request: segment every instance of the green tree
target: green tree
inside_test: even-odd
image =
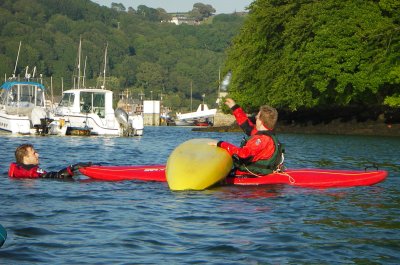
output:
[[[13,16],[10,11],[0,7],[0,26],[1,32],[3,28],[8,22],[13,20]]]
[[[189,12],[190,16],[197,19],[201,21],[206,18],[207,18],[213,15],[216,11],[211,5],[200,3],[195,3],[193,6],[193,7],[192,11]]]
[[[164,73],[162,68],[159,64],[146,62],[143,62],[138,66],[137,71],[136,77],[140,86],[145,88],[147,92],[148,91],[152,90],[153,91],[162,91],[162,89],[164,85]]]
[[[126,9],[125,6],[121,3],[117,3],[113,2],[111,4],[111,8],[119,12],[123,12],[127,10]]]
[[[246,106],[251,107],[267,103],[283,108],[291,109],[319,107],[356,105],[382,105],[386,96],[391,96],[399,86],[390,75],[395,64],[393,59],[399,56],[398,44],[392,40],[399,40],[397,17],[383,15],[378,3],[371,1],[307,1],[292,1],[256,0],[250,7],[250,15],[239,35],[235,37],[234,44],[229,50],[226,68],[232,70],[233,75],[230,92]]]
[[[157,8],[158,17],[160,21],[164,21],[165,22],[171,20],[172,16],[167,13],[165,9],[161,8]]]
[[[148,7],[144,5],[139,5],[137,9],[137,14],[141,15],[142,16],[146,19],[150,21],[157,21],[157,22],[161,21],[166,17],[166,13],[165,10],[161,9],[158,10],[153,8]],[[164,11],[159,11],[162,10]]]
[[[135,76],[137,71],[136,70],[138,63],[137,59],[133,57],[129,56],[128,56],[124,58],[122,62],[116,65],[115,70],[114,72],[118,74],[118,77],[120,81],[120,86],[123,87],[129,87],[135,85],[137,81]]]

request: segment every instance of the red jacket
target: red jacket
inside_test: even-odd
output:
[[[71,169],[71,167],[68,167],[58,172],[47,172],[42,169],[37,165],[28,165],[13,163],[11,163],[10,166],[8,174],[10,178],[58,178],[71,177],[74,175]]]
[[[259,135],[254,135],[250,137],[246,144],[242,147],[238,147],[228,142],[224,142],[222,141],[218,143],[218,146],[228,151],[231,156],[235,155],[243,160],[247,160],[249,162],[255,162],[259,160],[265,160],[271,158],[275,151],[275,145],[273,140],[270,136],[261,134]]]
[[[238,147],[230,143],[221,141],[218,144],[218,146],[228,151],[230,155],[236,155],[240,158],[246,160],[249,162],[254,162],[259,160],[263,160],[271,158],[275,151],[275,145],[272,137],[257,130],[254,123],[249,119],[243,109],[236,105],[232,107],[233,113],[238,124],[246,134],[250,136],[250,137],[244,146]]]
[[[250,136],[247,141],[242,147],[238,147],[228,142],[220,141],[217,145],[222,148],[228,151],[229,155],[239,158],[239,164],[246,165],[251,164],[256,167],[257,161],[266,161],[272,158],[277,148],[276,144],[271,136],[274,133],[271,131],[258,131],[255,125],[247,116],[243,109],[236,105],[232,107],[233,113],[235,117],[238,124],[247,135]],[[269,169],[261,168],[263,169],[252,168],[252,172],[253,171],[259,174],[266,174],[271,173]],[[239,170],[245,170],[245,168],[238,166]]]

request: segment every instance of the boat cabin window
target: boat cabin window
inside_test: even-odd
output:
[[[105,116],[105,94],[103,93],[89,92],[81,92],[80,94],[80,98],[81,112],[88,113],[94,113],[98,115],[99,117],[104,118]]]
[[[32,103],[34,102],[34,91],[31,91],[28,86],[21,86],[20,89],[20,99],[19,99],[21,102]],[[13,90],[16,90],[15,87],[13,87]]]
[[[7,102],[7,91],[4,89],[3,89],[0,94],[0,104],[5,105]]]
[[[44,91],[36,86],[32,85],[27,85],[15,85],[8,90],[3,90],[1,96],[1,102],[6,105],[12,106],[25,107],[31,107],[35,106],[44,107]]]
[[[75,96],[75,94],[71,93],[64,93],[61,101],[59,105],[59,106],[68,107],[72,107],[73,105],[74,100]]]

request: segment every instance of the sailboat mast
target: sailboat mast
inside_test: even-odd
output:
[[[82,81],[83,85],[84,88],[85,86],[85,82],[86,74],[86,70],[87,56],[85,58],[84,68]]]
[[[17,77],[16,76],[16,70],[18,62],[20,52],[21,44],[21,40],[19,43],[19,47],[18,51],[15,65],[13,74],[13,78]]]
[[[102,89],[104,89],[105,88],[106,74],[107,57],[108,44],[107,42],[105,50],[104,62],[103,77],[103,82]]]
[[[78,50],[78,83],[77,88],[80,89],[80,85],[81,73],[80,67],[81,61],[81,37],[80,40]]]
[[[50,82],[51,86],[50,84],[51,92],[51,103],[52,105],[54,101],[53,86],[53,76],[50,77]]]

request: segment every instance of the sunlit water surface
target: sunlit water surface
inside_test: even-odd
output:
[[[377,163],[390,174],[387,180],[374,186],[324,190],[297,188],[289,186],[224,186],[202,191],[171,192],[166,183],[141,182],[137,181],[109,182],[91,181],[80,175],[72,182],[49,180],[12,180],[7,177],[8,164],[14,160],[14,149],[21,143],[33,143],[40,154],[41,166],[48,170],[57,170],[69,164],[90,161],[106,165],[162,164],[166,162],[171,151],[183,141],[194,138],[209,138],[226,140],[238,144],[244,134],[238,133],[216,133],[194,132],[190,128],[168,127],[146,127],[144,136],[135,138],[111,137],[38,137],[0,135],[0,200],[1,204],[0,223],[8,230],[8,238],[0,251],[0,264],[398,264],[400,257],[400,138],[280,134],[280,140],[286,144],[286,167],[291,168],[305,168],[364,169],[366,165]]]

